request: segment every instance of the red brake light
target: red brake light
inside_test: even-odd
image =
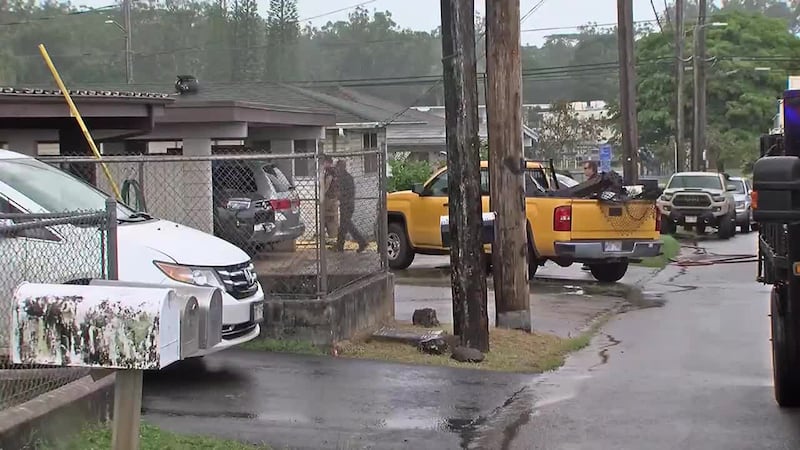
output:
[[[661,231],[662,221],[661,223],[662,218],[657,206],[654,206],[655,216],[655,227],[656,231]]]
[[[276,200],[270,200],[270,203],[273,209],[277,211],[280,210],[287,210],[291,209],[292,203],[289,199],[280,199]]]
[[[554,231],[571,231],[571,206],[561,206],[554,209],[554,219],[553,227]]]

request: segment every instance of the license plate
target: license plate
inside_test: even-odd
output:
[[[622,242],[620,241],[607,241],[609,242],[604,242],[604,250],[607,252],[621,252],[622,250]]]
[[[264,318],[264,306],[263,302],[258,302],[260,303],[254,303],[253,305],[252,314],[252,318],[253,322],[262,322]]]
[[[692,224],[697,223],[697,217],[693,216],[686,216],[685,221],[688,224]]]

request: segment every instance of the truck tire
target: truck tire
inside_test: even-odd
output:
[[[725,240],[732,238],[736,233],[736,228],[735,215],[730,215],[730,214],[720,219],[720,222],[718,228],[718,238]]]
[[[798,330],[786,311],[787,299],[781,297],[788,295],[788,288],[784,286],[774,286],[771,295],[771,322],[774,390],[776,402],[782,407],[795,407],[800,406],[800,353],[797,346]]]
[[[590,264],[589,267],[592,274],[595,279],[601,282],[610,283],[614,283],[623,278],[627,271],[629,263],[626,259],[624,261],[608,263]]]
[[[412,263],[415,257],[415,252],[410,244],[405,227],[402,223],[396,222],[390,222],[388,226],[387,239],[387,250],[389,267],[394,270],[403,270],[409,267]]]
[[[662,215],[661,218],[661,235],[673,235],[676,231],[676,227],[674,223],[668,216]]]

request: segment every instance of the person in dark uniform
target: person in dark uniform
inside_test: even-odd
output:
[[[346,165],[346,161],[339,159],[336,164],[336,175],[339,198],[339,225],[336,251],[343,251],[346,235],[349,233],[358,244],[358,253],[363,252],[367,246],[367,241],[360,233],[353,223],[352,218],[355,208],[355,186],[353,177],[347,170]]]

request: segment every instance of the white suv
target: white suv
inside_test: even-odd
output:
[[[657,206],[662,216],[662,233],[667,234],[673,233],[678,225],[682,226],[688,230],[694,229],[701,235],[707,227],[713,227],[718,229],[718,236],[724,240],[734,236],[736,231],[736,214],[734,194],[736,187],[729,184],[725,175],[719,173],[699,172],[683,172],[672,175],[661,196],[657,201]]]

